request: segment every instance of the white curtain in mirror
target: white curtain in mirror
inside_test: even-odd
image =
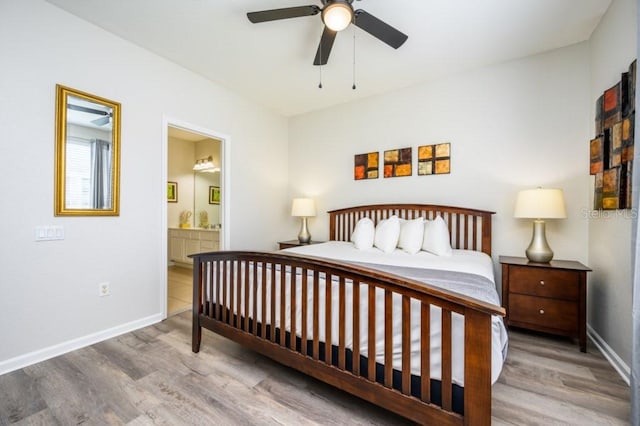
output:
[[[111,182],[112,176],[111,157],[111,145],[109,141],[98,139],[91,139],[92,154],[91,159],[91,174],[92,182],[91,186],[92,190],[91,199],[92,203],[91,207],[98,209],[111,209]]]

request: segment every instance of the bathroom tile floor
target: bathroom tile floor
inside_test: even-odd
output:
[[[168,316],[174,315],[190,309],[192,302],[192,269],[179,266],[168,266],[168,305],[167,310]]]

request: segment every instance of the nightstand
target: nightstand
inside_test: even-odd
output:
[[[278,242],[279,248],[281,250],[288,248],[296,247],[300,246],[304,246],[308,245],[315,244],[323,243],[325,241],[312,241],[308,243],[300,243],[298,239],[294,240],[284,241]]]
[[[506,311],[506,325],[571,337],[578,338],[581,352],[586,352],[586,275],[591,269],[577,261],[553,260],[549,263],[537,263],[521,257],[500,256],[499,261],[502,265],[502,304]]]

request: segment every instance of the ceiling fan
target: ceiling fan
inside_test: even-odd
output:
[[[91,124],[92,123],[97,126],[103,126],[109,123],[112,116],[112,112],[105,111],[68,103],[66,108],[77,111],[96,115],[100,115],[101,117],[91,120]]]
[[[254,23],[258,23],[276,20],[315,15],[319,13],[325,26],[321,38],[314,61],[314,65],[326,65],[337,33],[347,27],[352,23],[397,50],[409,37],[372,15],[361,9],[354,10],[352,6],[353,0],[321,0],[323,8],[314,5],[293,7],[252,12],[247,13],[248,20]]]

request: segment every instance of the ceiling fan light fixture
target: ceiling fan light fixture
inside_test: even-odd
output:
[[[322,12],[322,19],[325,25],[330,29],[337,32],[343,30],[349,26],[353,19],[353,10],[350,4],[345,1],[335,1],[324,8]]]

